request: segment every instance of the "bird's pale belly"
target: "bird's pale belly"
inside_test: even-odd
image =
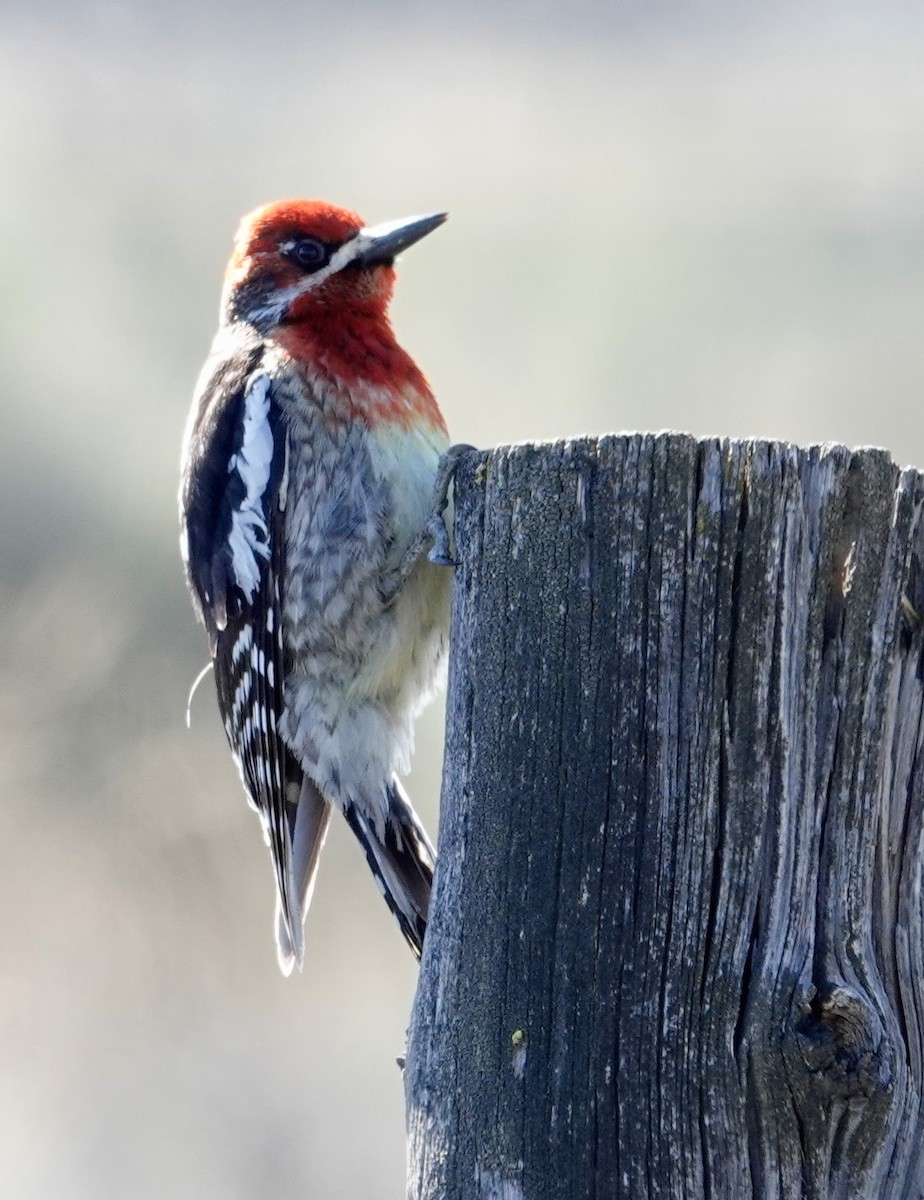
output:
[[[331,431],[312,419],[291,424],[289,437],[303,441],[298,453],[292,448],[287,493],[288,522],[286,583],[283,609],[286,646],[302,685],[317,693],[319,713],[334,719],[332,708],[374,702],[401,724],[417,710],[433,689],[444,657],[449,615],[450,572],[422,557],[390,604],[382,600],[407,548],[422,529],[431,502],[433,481],[440,451],[439,436],[397,428],[374,434],[354,424]]]

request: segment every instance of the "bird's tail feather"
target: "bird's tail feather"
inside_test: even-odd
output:
[[[279,966],[284,975],[288,976],[295,965],[302,968],[304,957],[304,939],[303,926],[315,883],[320,854],[323,847],[332,809],[311,779],[303,776],[293,818],[290,822],[292,891],[298,911],[286,912],[277,888],[276,915],[276,937]]]
[[[424,828],[403,791],[397,777],[393,777],[388,786],[388,806],[383,837],[377,831],[373,822],[352,803],[345,806],[344,813],[354,833],[364,848],[369,865],[392,912],[395,916],[405,938],[418,958],[421,954],[426,927],[435,860],[435,852]]]

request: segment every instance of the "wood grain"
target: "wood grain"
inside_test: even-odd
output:
[[[709,440],[667,433],[509,447],[463,459],[455,488],[457,552],[445,765],[436,885],[407,1053],[408,1195],[415,1200],[628,1198],[919,1200],[924,1194],[924,930],[922,924],[924,589],[924,479],[879,451]]]

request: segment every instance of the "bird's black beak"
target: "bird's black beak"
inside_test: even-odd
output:
[[[448,213],[437,213],[389,222],[370,227],[363,228],[357,236],[358,251],[353,261],[362,266],[391,263],[398,254],[418,241],[442,224],[447,219]]]

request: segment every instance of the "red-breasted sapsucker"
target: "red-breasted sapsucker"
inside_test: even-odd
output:
[[[420,553],[440,458],[448,443],[445,423],[425,377],[395,339],[386,311],[394,285],[394,256],[443,223],[442,213],[367,228],[356,214],[321,201],[271,203],[243,219],[224,285],[219,331],[198,383],[185,436],[180,499],[183,556],[194,604],[209,634],[219,706],[232,752],[271,851],[276,885],[276,935],[280,967],[287,975],[304,957],[303,925],[332,808],[344,814],[408,943],[421,954],[434,864],[433,846],[397,781],[412,749],[413,719],[437,681],[447,643],[450,573]]]

